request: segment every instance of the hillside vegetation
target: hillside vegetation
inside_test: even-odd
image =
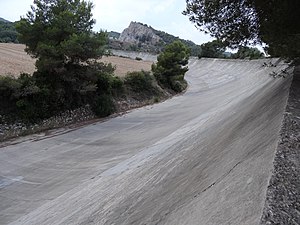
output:
[[[0,18],[0,43],[18,43],[17,36],[18,34],[15,27],[15,23],[13,23],[2,18]]]

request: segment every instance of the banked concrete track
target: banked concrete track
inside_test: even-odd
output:
[[[192,59],[189,64],[190,69],[186,76],[190,86],[186,93],[159,104],[135,110],[127,114],[101,123],[97,123],[59,135],[39,140],[32,139],[0,149],[0,224],[56,225],[83,224],[120,224],[223,225],[250,225],[259,223],[262,212],[280,127],[292,77],[275,79],[268,75],[274,71],[278,72],[288,66],[278,61],[276,67],[262,67],[263,63],[271,61],[238,61],[207,59]]]

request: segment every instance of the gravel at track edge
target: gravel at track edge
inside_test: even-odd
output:
[[[267,191],[265,205],[260,223],[262,225],[300,225],[300,65],[294,69],[294,74],[287,105],[280,134],[279,140],[274,161],[273,173],[271,177]]]

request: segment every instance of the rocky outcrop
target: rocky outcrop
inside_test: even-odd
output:
[[[135,22],[131,22],[128,28],[124,29],[119,38],[119,41],[135,44],[149,44],[154,45],[158,43],[161,39],[159,36],[155,34],[152,28],[140,23]]]

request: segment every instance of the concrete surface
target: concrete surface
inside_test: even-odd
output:
[[[207,59],[198,60],[192,59],[189,64],[190,70],[186,76],[189,83],[188,91],[184,95],[175,97],[163,103],[135,110],[125,115],[69,132],[40,140],[29,140],[10,146],[0,148],[0,224],[53,224],[57,225],[76,224],[154,224],[245,225],[258,224],[261,216],[284,109],[286,104],[291,77],[275,79],[268,74],[283,70],[287,66],[279,61],[277,67],[262,67],[263,61],[238,61]]]

